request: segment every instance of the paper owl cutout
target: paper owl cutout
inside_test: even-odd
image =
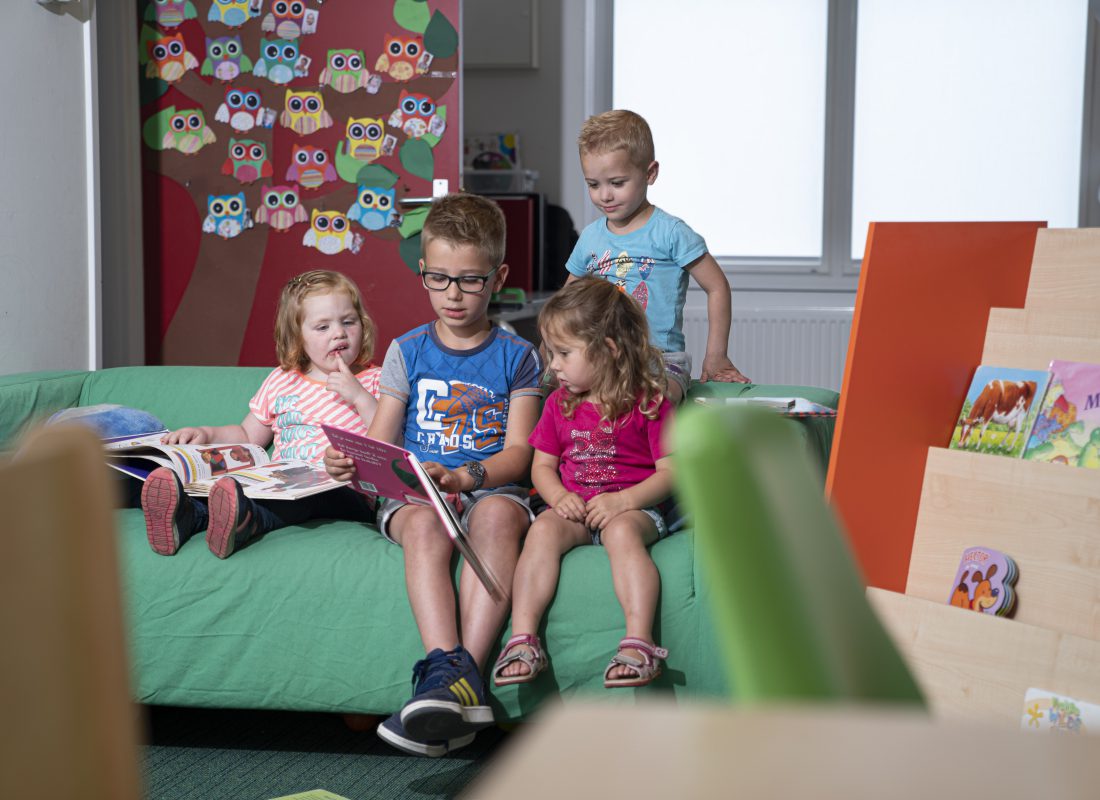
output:
[[[208,194],[208,214],[204,220],[202,227],[204,233],[213,233],[223,238],[228,239],[236,237],[244,230],[253,227],[253,222],[247,208],[245,194],[241,192],[234,195],[217,196]]]
[[[349,155],[358,160],[370,162],[375,160],[381,156],[382,143],[385,133],[385,128],[381,118],[349,118],[346,127],[346,139]]]
[[[206,125],[203,110],[197,109],[183,110],[172,115],[162,141],[162,150],[175,149],[187,155],[195,154],[206,145],[216,141],[216,137],[212,130]]]
[[[266,223],[279,232],[285,232],[298,223],[308,221],[309,216],[305,208],[301,205],[298,192],[295,187],[283,185],[270,187],[264,186],[261,192],[261,204],[254,214],[255,223]]]
[[[206,57],[202,63],[201,74],[205,76],[211,75],[222,82],[229,82],[237,78],[240,74],[252,71],[252,61],[244,54],[242,42],[239,34],[215,39],[206,38]]]
[[[220,122],[229,124],[232,129],[239,133],[246,133],[257,125],[262,125],[265,110],[262,106],[262,95],[258,90],[239,88],[227,87],[224,101],[218,108],[215,115],[215,120]]]
[[[147,42],[147,51],[150,59],[146,65],[146,77],[157,78],[172,83],[179,81],[187,71],[197,68],[199,63],[196,57],[187,50],[183,36],[177,33]]]
[[[290,129],[301,135],[307,135],[323,128],[331,127],[334,123],[331,115],[325,110],[323,97],[319,91],[304,90],[298,91],[287,89],[285,98],[284,109],[280,117],[280,124]]]
[[[330,86],[338,92],[346,94],[361,88],[371,91],[371,73],[366,69],[364,55],[361,50],[341,49],[329,49],[326,64],[320,74],[319,79],[320,84]],[[377,91],[377,80],[373,91]]]
[[[299,48],[294,42],[280,39],[276,40],[268,40],[260,38],[260,54],[253,69],[253,74],[260,77],[265,77],[272,82],[278,85],[285,85],[296,77],[295,68],[299,58]]]
[[[285,180],[298,183],[305,190],[317,189],[325,183],[337,180],[337,172],[327,152],[320,148],[307,145],[303,146],[293,145],[290,165],[286,173]]]
[[[193,19],[197,17],[197,12],[191,0],[153,0],[145,12],[144,19],[153,21],[162,28],[171,28],[178,27],[185,19]]]
[[[297,38],[307,31],[303,29],[303,22],[306,12],[304,0],[274,0],[270,11],[263,20],[261,24],[261,30],[266,33],[274,32],[280,38],[289,40]]]
[[[230,27],[239,27],[249,20],[253,15],[249,6],[249,0],[213,0],[207,19],[209,21],[221,22]]]
[[[375,187],[370,187],[359,185],[356,203],[349,208],[347,215],[349,220],[357,222],[366,229],[372,231],[381,230],[387,227],[399,224],[399,217],[396,212],[396,193],[394,188],[386,189]]]
[[[436,107],[434,101],[428,95],[413,93],[402,90],[397,108],[391,114],[388,120],[389,125],[398,127],[410,138],[419,138],[430,132],[440,136],[445,128],[445,121],[436,114]]]
[[[423,74],[427,71],[421,62],[424,57],[423,36],[399,35],[386,34],[384,38],[384,48],[375,65],[375,71],[387,74],[396,81],[406,82],[419,74]]]
[[[267,157],[267,149],[265,144],[256,140],[244,139],[239,140],[231,138],[228,150],[229,156],[223,165],[221,170],[222,174],[231,175],[243,184],[251,183],[262,177],[269,177],[273,175],[273,167]]]
[[[311,216],[311,226],[303,238],[303,245],[313,247],[324,255],[335,255],[349,249],[353,253],[358,253],[363,241],[362,236],[352,231],[347,216],[337,211],[321,211],[314,209]]]

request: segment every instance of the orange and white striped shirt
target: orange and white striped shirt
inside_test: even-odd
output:
[[[273,459],[296,459],[320,464],[329,440],[320,426],[324,423],[366,436],[367,426],[355,409],[336,393],[328,390],[324,382],[307,377],[298,371],[287,371],[277,367],[267,377],[249,404],[250,412],[261,422],[273,429]],[[377,399],[379,395],[378,385],[381,367],[373,366],[357,373],[356,377],[364,388]]]

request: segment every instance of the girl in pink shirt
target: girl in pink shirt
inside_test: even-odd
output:
[[[185,427],[166,434],[161,441],[172,444],[249,443],[272,448],[274,460],[297,459],[321,465],[328,440],[320,426],[323,422],[365,434],[377,407],[379,367],[369,367],[374,345],[374,324],[363,308],[358,287],[342,273],[314,269],[292,278],[282,290],[276,315],[275,342],[280,366],[271,372],[251,400],[245,418],[237,425]],[[241,485],[229,475],[219,478],[210,491],[208,502],[188,496],[175,472],[163,466],[150,473],[140,493],[148,540],[155,553],[171,556],[193,535],[207,529],[206,544],[221,559],[268,532],[319,517],[374,522],[374,509],[363,495],[346,486],[297,500],[253,500],[245,496]]]
[[[661,579],[646,547],[667,534],[672,482],[670,458],[661,443],[672,405],[665,399],[665,375],[660,352],[650,345],[645,313],[636,301],[605,280],[584,277],[567,285],[547,302],[538,319],[548,368],[560,386],[547,398],[541,417],[529,440],[535,451],[532,469],[533,485],[549,506],[531,525],[513,578],[513,634],[493,669],[496,685],[530,682],[548,663],[536,631],[542,616],[556,590],[562,556],[577,545],[603,545],[608,553],[615,591],[625,616],[625,635],[604,674],[605,687],[646,685],[659,675],[667,651],[655,645],[651,633]]]

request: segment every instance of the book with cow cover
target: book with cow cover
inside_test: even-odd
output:
[[[383,497],[433,507],[454,544],[494,599],[504,600],[505,593],[499,581],[474,550],[466,528],[450,503],[441,493],[415,454],[399,446],[328,425],[321,425],[334,448],[353,460],[356,471],[350,484],[355,490],[373,497]]]
[[[1044,371],[982,365],[977,368],[966,395],[949,444],[951,448],[1016,457],[1020,457],[1023,453],[1050,380],[1049,372]]]
[[[1024,459],[1064,464],[1100,470],[1100,364],[1055,360],[1050,365],[1051,382],[1031,432]]]

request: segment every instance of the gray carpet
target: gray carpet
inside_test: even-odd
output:
[[[454,798],[481,771],[507,735],[495,727],[483,731],[471,746],[440,759],[408,757],[383,743],[372,730],[357,732],[350,729],[339,715],[294,712],[238,711],[149,707],[144,767],[148,800],[262,800],[319,788],[356,800],[396,798]]]

